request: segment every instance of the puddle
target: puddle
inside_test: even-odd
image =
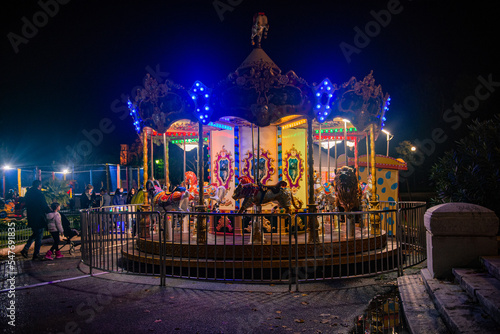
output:
[[[386,333],[403,334],[410,333],[405,322],[397,288],[382,295],[376,296],[370,303],[368,307],[362,315],[358,316],[355,320],[355,325],[354,329],[350,334]]]

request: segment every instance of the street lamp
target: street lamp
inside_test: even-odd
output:
[[[384,129],[382,129],[382,133],[383,131],[386,135],[387,145],[387,149],[386,156],[389,156],[389,142],[392,138],[393,140],[393,135],[386,130]]]
[[[64,168],[62,172],[63,176],[63,179],[66,180],[66,176],[69,172],[69,171],[66,167],[65,170]]]
[[[415,152],[416,151],[416,147],[414,146],[412,146],[411,149],[412,152]]]

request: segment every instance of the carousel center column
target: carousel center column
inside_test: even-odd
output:
[[[319,225],[317,217],[315,214],[317,213],[317,205],[315,204],[314,187],[314,169],[313,146],[313,141],[312,118],[307,118],[307,144],[308,148],[307,152],[308,158],[308,184],[309,188],[308,199],[308,213],[313,215],[308,216],[307,222],[308,236],[308,242],[314,243],[319,241],[319,236],[318,231]]]
[[[206,212],[206,209],[204,205],[203,196],[204,168],[203,170],[204,163],[203,150],[203,125],[201,121],[199,123],[198,137],[199,135],[198,146],[198,172],[199,200],[198,204],[195,209],[199,213]],[[206,244],[207,240],[206,229],[206,216],[199,214],[198,213],[196,226],[197,244]]]

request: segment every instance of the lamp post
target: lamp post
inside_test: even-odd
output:
[[[393,135],[386,130],[384,129],[380,130],[386,134],[387,145],[387,149],[386,156],[389,156],[389,143],[390,141],[393,137]]]
[[[3,173],[3,179],[2,177],[3,184],[2,182],[3,188],[3,198],[5,198],[6,188],[6,171],[11,169],[13,168],[8,165],[6,165],[2,167]]]

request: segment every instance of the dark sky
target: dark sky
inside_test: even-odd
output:
[[[263,44],[264,50],[284,72],[292,70],[312,84],[328,77],[339,85],[355,75],[360,80],[373,69],[376,80],[392,98],[385,128],[396,135],[391,143],[392,156],[396,155],[394,148],[403,140],[418,140],[427,144],[435,129],[441,129],[448,139],[427,153],[426,164],[432,162],[466,132],[466,126],[475,118],[486,119],[498,111],[500,88],[493,83],[500,82],[498,36],[498,14],[494,2],[470,2],[460,5],[455,1],[249,1],[101,1],[61,0],[56,9],[54,0],[31,1],[7,0],[2,3],[1,25],[0,126],[0,163],[19,165],[71,164],[70,148],[76,148],[91,135],[94,140],[88,162],[118,162],[120,143],[132,143],[136,137],[130,117],[122,119],[124,102],[120,98],[130,95],[134,87],[141,84],[149,68],[188,88],[198,79],[210,87],[236,68],[251,51],[250,34],[253,13],[264,10],[270,21],[269,37]],[[446,112],[454,104],[470,103],[471,114]],[[477,86],[482,82],[479,77],[493,82],[488,88],[479,88],[482,99],[475,98]],[[371,28],[369,40],[356,40],[356,32]],[[349,44],[354,47],[358,49],[347,59],[340,46]],[[376,149],[385,152],[385,138],[379,138]],[[107,131],[100,136],[97,130],[104,122]],[[49,14],[43,14],[41,4],[47,3]],[[384,21],[382,25],[374,23],[377,15]],[[34,32],[29,26],[34,22],[39,25]],[[215,10],[214,4],[227,9]]]

